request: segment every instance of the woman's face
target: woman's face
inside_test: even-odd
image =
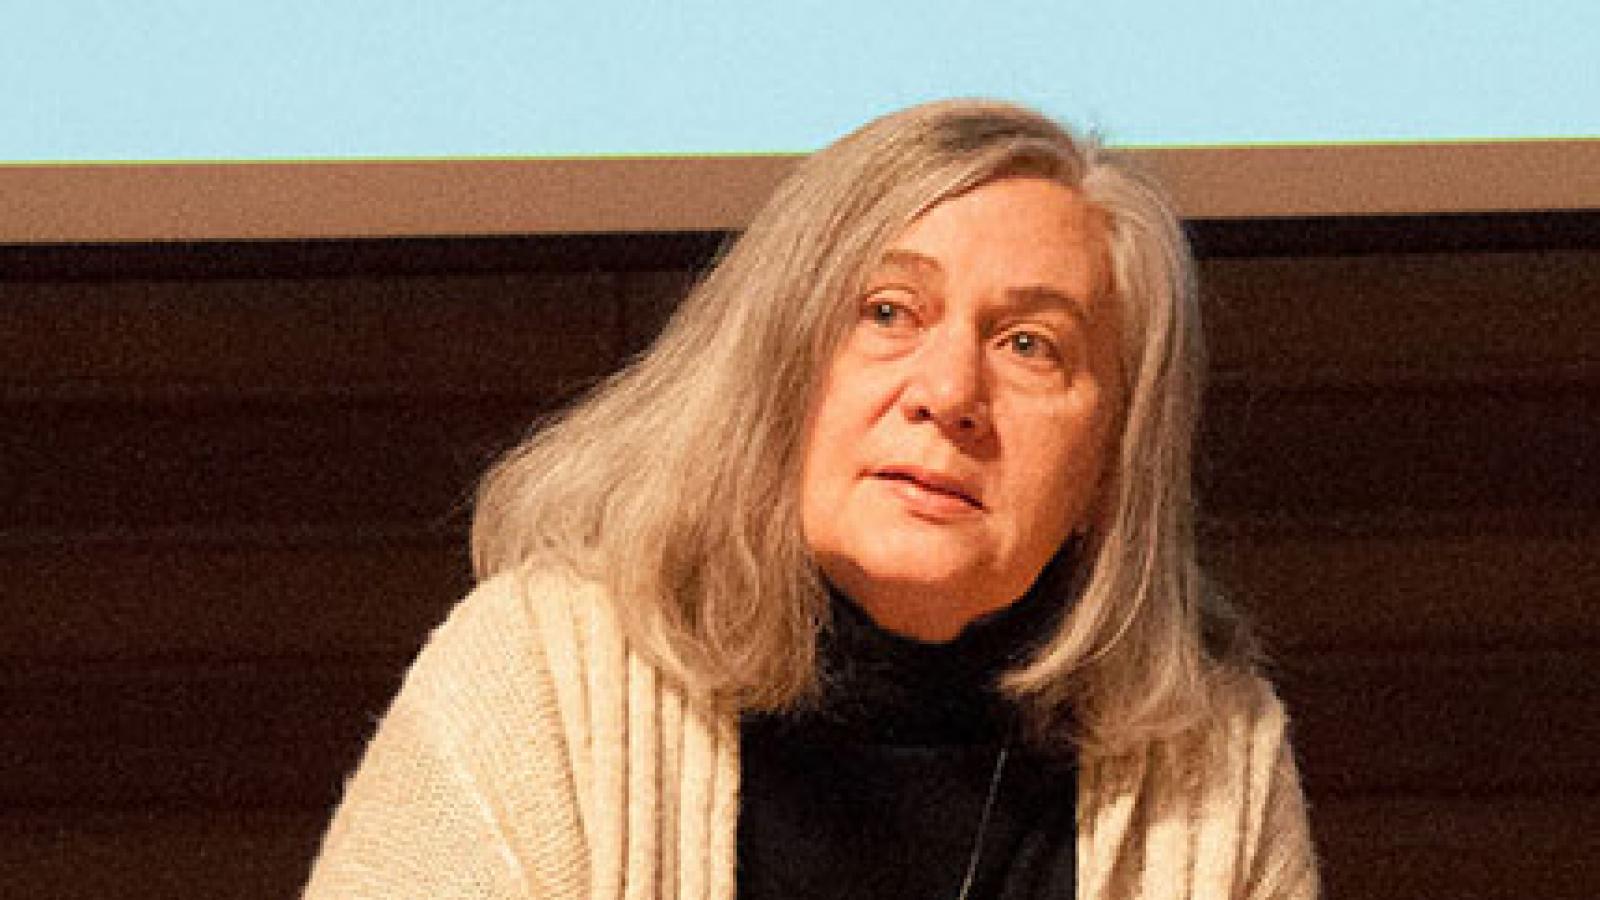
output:
[[[887,629],[927,640],[948,640],[973,618],[1007,605],[1025,592],[1068,536],[1085,525],[1096,503],[1122,406],[1118,315],[1111,299],[1101,219],[1075,191],[1049,180],[1009,177],[934,205],[893,241],[856,302],[857,318],[826,369],[809,422],[802,469],[801,513],[804,536],[823,574]]]

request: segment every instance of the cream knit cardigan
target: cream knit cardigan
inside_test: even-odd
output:
[[[327,834],[304,896],[309,900],[563,898],[734,900],[739,763],[737,716],[686,695],[625,645],[598,589],[571,579],[542,576],[536,581],[501,576],[478,587],[430,638],[373,738]],[[1313,898],[1316,879],[1297,776],[1284,737],[1285,715],[1263,686],[1229,713],[1184,775],[1163,777],[1147,758],[1084,761],[1079,787],[1078,892],[1079,898]]]

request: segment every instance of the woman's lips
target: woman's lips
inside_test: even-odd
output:
[[[890,467],[873,472],[874,477],[892,484],[900,495],[919,509],[941,515],[957,512],[981,511],[985,508],[973,488],[958,478],[938,472],[910,467]]]

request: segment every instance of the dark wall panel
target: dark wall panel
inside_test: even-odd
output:
[[[471,582],[464,540],[473,487],[484,466],[546,413],[643,349],[722,240],[710,235],[0,248],[0,709],[0,869],[18,896],[282,898],[296,891],[341,784],[420,642]],[[1595,896],[1600,877],[1580,863],[1600,851],[1600,771],[1592,761],[1600,706],[1591,674],[1600,663],[1600,350],[1600,235],[1589,216],[1198,224],[1214,370],[1199,455],[1205,551],[1213,573],[1260,621],[1293,722],[1331,896]]]

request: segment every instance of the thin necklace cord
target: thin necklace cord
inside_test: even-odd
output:
[[[958,895],[956,900],[966,900],[974,882],[982,853],[984,839],[998,794],[1009,754],[1010,744],[1009,740],[1001,748],[998,754],[977,828],[973,847]]]

